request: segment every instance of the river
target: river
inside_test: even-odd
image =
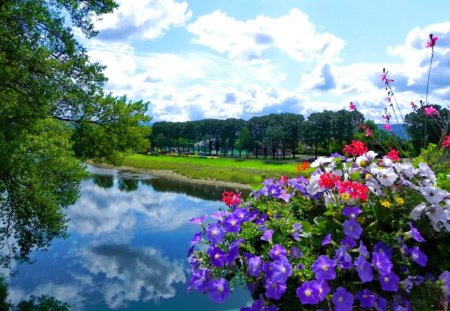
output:
[[[224,190],[232,190],[214,186],[198,185],[146,175],[88,166],[93,178],[82,183],[80,197],[76,204],[67,209],[69,238],[55,240],[47,251],[32,253],[33,264],[19,264],[14,267],[17,273],[9,279],[10,291],[10,298],[15,302],[34,296],[48,295],[70,304],[72,310],[182,310],[189,311],[236,310],[250,301],[249,295],[243,290],[236,290],[227,302],[217,305],[206,296],[196,292],[187,293],[187,284],[189,276],[186,254],[193,234],[199,229],[197,225],[190,224],[189,219],[216,211],[223,204],[219,201]]]

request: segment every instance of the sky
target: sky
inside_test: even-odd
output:
[[[387,104],[387,94],[380,77],[384,67],[394,81],[392,85],[402,115],[411,112],[410,103],[425,99],[431,49],[424,47],[431,33],[439,37],[435,49],[429,87],[428,102],[446,107],[450,102],[450,0],[394,0],[361,1],[356,0],[158,0],[118,0],[119,8],[94,23],[99,34],[89,41],[76,34],[87,50],[91,60],[106,66],[104,73],[108,79],[106,90],[117,96],[127,95],[130,100],[142,100],[149,103],[148,114],[155,121],[185,121],[209,118],[237,118],[248,119],[255,116],[287,112],[302,114],[306,117],[313,112],[346,109],[352,101],[365,118],[379,122]]]

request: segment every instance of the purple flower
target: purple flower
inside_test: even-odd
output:
[[[248,273],[252,276],[257,277],[261,273],[263,265],[263,261],[262,261],[261,257],[257,256],[253,256],[248,259]]]
[[[377,298],[374,306],[377,311],[387,311],[387,300],[384,298],[380,296],[377,297]]]
[[[447,298],[449,303],[450,301],[450,272],[448,271],[443,271],[439,277],[439,281],[440,279],[443,283],[445,292],[447,293]]]
[[[347,206],[343,208],[343,212],[342,213],[343,215],[348,217],[355,218],[361,213],[362,213],[361,209],[360,209],[357,207],[355,207]]]
[[[272,197],[276,197],[276,199],[279,195],[280,197],[281,192],[281,188],[278,187],[274,185],[270,185],[268,188],[268,195],[269,193]]]
[[[241,220],[241,223],[249,220],[249,214],[250,216],[248,209],[244,208],[237,208],[234,210],[234,214]]]
[[[415,246],[408,250],[412,260],[421,266],[424,267],[426,266],[428,258],[427,257],[420,249],[419,247]]]
[[[374,251],[377,252],[384,252],[388,259],[391,259],[392,257],[393,249],[388,246],[384,243],[380,241],[374,245]]]
[[[272,230],[265,230],[263,234],[260,239],[264,241],[266,241],[272,243],[272,238],[274,231],[274,230],[270,229]]]
[[[271,271],[270,280],[274,282],[278,282],[285,283],[290,275],[292,274],[292,267],[290,263],[286,257],[280,256],[277,260],[271,263]]]
[[[365,258],[369,258],[369,253],[366,247],[362,241],[360,241],[360,244],[358,250],[360,254],[361,255],[365,257]]]
[[[358,275],[363,283],[367,282],[371,282],[373,279],[373,272],[372,268],[370,264],[363,256],[359,256],[354,262]]]
[[[208,250],[208,255],[210,256],[212,265],[218,267],[223,267],[227,262],[226,253],[219,248],[214,246],[211,246]]]
[[[355,239],[359,239],[360,236],[362,232],[362,228],[354,218],[349,218],[351,219],[346,220],[343,225],[344,229],[344,234],[349,237]]]
[[[228,248],[228,252],[227,259],[228,263],[233,263],[231,262],[235,261],[239,254],[240,245],[242,244],[243,240],[241,237],[230,244]]]
[[[398,288],[399,278],[395,273],[390,273],[388,274],[382,275],[379,277],[379,281],[382,289],[385,291],[387,291],[396,292]]]
[[[381,252],[373,252],[372,255],[372,264],[378,271],[381,275],[386,275],[391,273],[391,268],[392,270],[393,265],[389,258],[387,257],[386,253],[379,251]]]
[[[302,232],[302,225],[298,223],[294,223],[296,224],[293,224],[293,230],[298,232]]]
[[[338,287],[333,295],[332,300],[335,306],[335,310],[338,311],[351,311],[354,300],[354,299],[353,295],[342,287]]]
[[[222,242],[225,235],[225,233],[222,228],[221,226],[220,226],[216,223],[208,225],[208,226],[206,230],[206,233],[209,241],[213,243],[218,244]]]
[[[360,301],[360,307],[363,308],[371,308],[374,306],[376,298],[376,296],[367,289],[363,289],[365,290],[359,292],[356,294],[356,298]]]
[[[267,298],[276,299],[274,300],[279,300],[281,297],[285,292],[287,288],[286,284],[283,282],[279,282],[267,281],[265,284],[266,293],[265,294]]]
[[[190,219],[190,223],[202,225],[205,218],[205,216],[200,216],[202,217],[197,217]]]
[[[412,238],[418,242],[424,242],[425,240],[421,235],[418,229],[413,226],[412,222],[409,222],[408,225],[410,226],[411,230],[405,233],[408,236]]]
[[[324,255],[322,255],[318,257],[318,258],[312,265],[312,270],[315,274],[317,280],[331,280],[335,279],[336,275],[334,268],[336,266],[336,262],[328,257]]]
[[[316,304],[320,302],[320,293],[315,283],[318,281],[306,281],[308,282],[304,282],[301,286],[296,289],[296,294],[302,304]]]
[[[282,256],[285,257],[286,255],[286,249],[281,246],[282,245],[276,244],[275,244],[270,251],[269,256],[273,259],[279,259],[281,255]]]
[[[226,232],[228,232],[239,233],[240,229],[241,219],[234,213],[230,213],[225,219],[223,223]]]
[[[321,244],[322,246],[327,245],[332,243],[332,237],[331,233],[330,233],[326,235],[323,239]]]
[[[317,288],[319,292],[319,301],[323,301],[326,297],[330,291],[327,281],[323,280],[319,281],[312,281],[312,286]]]
[[[335,254],[335,259],[337,266],[338,267],[344,269],[348,269],[352,268],[353,264],[352,263],[352,259],[351,255],[347,252],[345,246],[341,246],[340,248],[336,249]]]
[[[200,292],[205,292],[207,289],[209,284],[210,276],[210,271],[207,269],[201,269],[194,272],[193,273],[191,278],[189,282],[188,290],[194,289]]]
[[[348,236],[344,236],[344,237],[340,242],[341,245],[345,246],[348,250],[352,250],[356,245],[356,244],[355,240]]]
[[[300,233],[298,232],[294,232],[291,234],[292,238],[296,241],[299,241],[300,239]]]
[[[202,232],[199,232],[195,233],[195,234],[191,241],[191,246],[197,245],[200,241],[201,240]]]
[[[227,299],[230,294],[230,290],[229,288],[226,280],[222,278],[220,278],[215,280],[211,281],[208,287],[208,295],[214,302],[218,303],[222,303]]]
[[[290,258],[294,259],[298,259],[302,257],[303,257],[304,254],[303,253],[298,247],[294,246],[290,249],[289,256]]]
[[[218,220],[222,220],[227,214],[228,216],[228,212],[224,211],[217,211],[209,215],[213,218]]]

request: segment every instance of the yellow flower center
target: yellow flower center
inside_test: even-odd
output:
[[[339,303],[343,302],[343,298],[341,295],[338,299],[338,302],[341,302]]]
[[[311,291],[309,290],[305,290],[305,292],[304,292],[307,297],[308,295],[308,298],[311,294]]]
[[[389,282],[389,278],[387,277],[385,277],[384,280],[384,282],[387,282],[385,283]]]
[[[321,268],[325,271],[328,271],[329,269],[329,267],[328,266],[324,266]]]

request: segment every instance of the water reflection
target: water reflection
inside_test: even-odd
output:
[[[205,296],[196,293],[186,294],[187,274],[186,253],[191,237],[198,228],[188,222],[189,218],[214,212],[222,203],[218,202],[224,189],[199,185],[188,185],[176,182],[170,187],[170,181],[146,175],[89,167],[90,171],[95,173],[92,179],[82,184],[81,196],[77,203],[67,210],[70,237],[66,240],[56,240],[47,252],[33,254],[34,264],[17,266],[19,273],[10,280],[10,297],[12,301],[17,302],[32,295],[49,295],[70,304],[73,310],[211,310],[228,310],[244,305],[249,298],[242,290],[235,293],[229,301],[222,305],[216,305]]]

